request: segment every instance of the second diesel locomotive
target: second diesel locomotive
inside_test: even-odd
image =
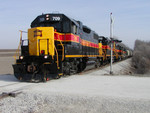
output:
[[[110,61],[110,45],[109,47],[110,42],[108,38],[100,36],[88,27],[82,24],[82,22],[72,19],[63,14],[42,14],[36,18],[31,24],[31,28],[28,31],[28,38],[29,39],[25,40],[21,39],[21,54],[17,60],[16,59],[16,64],[13,65],[14,73],[15,77],[20,80],[25,81],[46,81],[52,78],[58,78],[64,75],[68,75],[81,72],[85,69],[89,61],[94,61],[96,67],[97,67],[105,63]],[[120,46],[116,46],[114,42],[113,54],[114,60],[118,60],[123,58],[126,54],[126,50]],[[23,45],[26,40],[29,43],[27,45]]]

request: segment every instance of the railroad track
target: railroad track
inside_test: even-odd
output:
[[[101,65],[101,66],[96,68],[94,67],[93,67],[89,69],[87,69],[77,75],[81,75],[86,74],[91,72],[96,71],[100,69],[102,69],[109,66],[111,64],[107,64],[105,65]]]
[[[86,69],[82,72],[77,74],[80,75],[81,75],[89,73],[95,71],[102,69],[106,67],[110,66],[110,63],[106,63],[108,64],[100,65],[102,66],[96,68],[95,69],[94,64],[92,68]],[[112,63],[115,64],[121,62],[125,60],[128,60],[126,59],[122,60]]]
[[[1,88],[14,85],[18,84],[20,83],[11,83],[13,84],[8,84],[0,86],[0,88]]]

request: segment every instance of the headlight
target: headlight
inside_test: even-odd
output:
[[[22,56],[20,56],[21,61],[24,57]]]
[[[49,17],[49,15],[46,15],[46,17]]]
[[[47,55],[43,57],[46,59],[49,57]]]
[[[49,18],[46,18],[46,20],[49,20]]]

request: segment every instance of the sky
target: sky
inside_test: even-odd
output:
[[[111,37],[110,36],[110,14],[112,11],[113,19],[113,36],[116,37],[121,40],[126,45],[131,48],[133,48],[135,40],[138,39],[146,41],[150,41],[150,0],[0,0],[0,49],[15,49],[18,47],[19,43],[20,34],[19,30],[27,31],[30,27],[31,22],[39,15],[48,13],[62,13],[74,19],[79,20],[85,25],[89,27],[101,36]],[[26,34],[24,34],[24,38],[26,38]]]

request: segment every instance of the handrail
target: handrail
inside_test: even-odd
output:
[[[16,57],[19,56],[19,49],[21,45],[22,39],[22,32],[23,31],[19,30],[21,32],[20,35],[20,41],[18,46],[18,50],[17,48],[16,52],[14,56],[16,62]]]
[[[22,33],[28,33],[25,31],[18,30],[21,32],[20,35],[20,41],[18,47],[14,56],[13,56],[15,59],[16,62],[16,57],[19,56],[19,49],[21,45],[22,41]]]
[[[61,44],[63,50],[62,53],[62,62],[64,59],[64,47],[61,40],[60,40],[59,36],[58,36],[60,44]]]
[[[54,44],[54,48],[56,52],[57,56],[57,66],[59,69],[59,62],[58,57],[58,53],[56,48]]]

